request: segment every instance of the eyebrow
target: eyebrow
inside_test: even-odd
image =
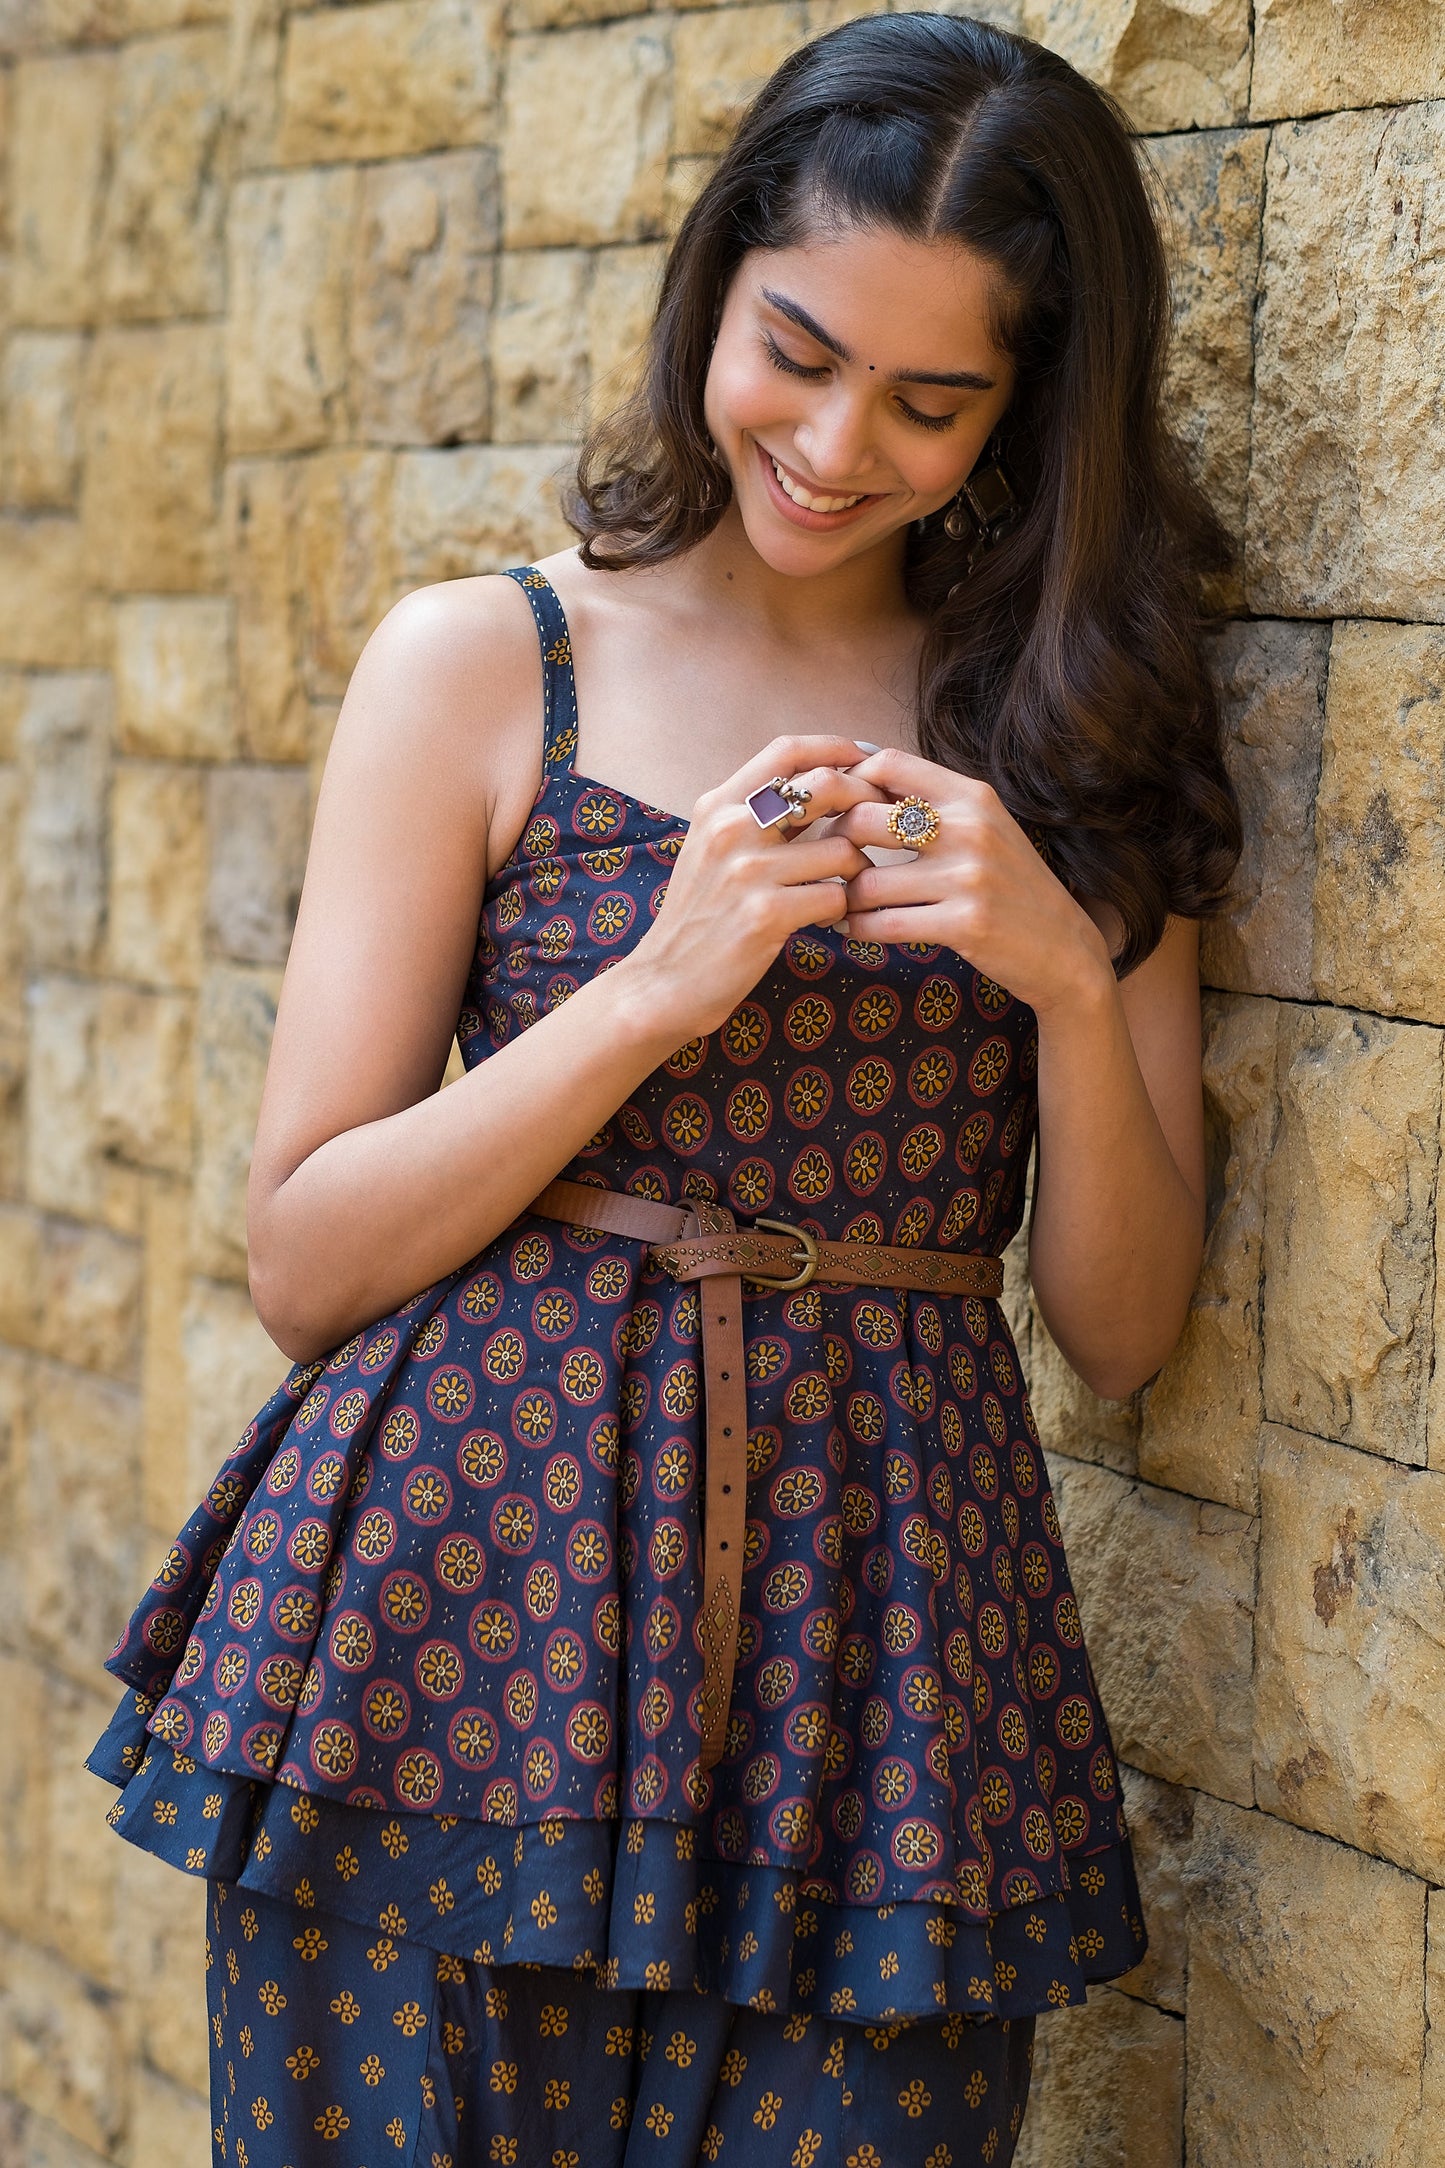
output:
[[[801,304],[771,289],[761,288],[762,298],[821,345],[846,363],[856,358],[842,341],[822,327]],[[941,371],[904,369],[892,372],[885,380],[891,383],[909,382],[951,388],[987,391],[995,388],[995,379],[975,371]]]

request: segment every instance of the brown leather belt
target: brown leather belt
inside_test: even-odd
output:
[[[649,1244],[649,1261],[679,1281],[706,1281],[701,1320],[705,1402],[705,1492],[703,1602],[696,1629],[705,1667],[698,1703],[702,1769],[711,1769],[724,1749],[740,1618],[746,1513],[747,1427],[742,1305],[744,1277],[780,1291],[800,1289],[814,1279],[839,1285],[900,1288],[940,1294],[997,1297],[1003,1286],[1003,1264],[998,1256],[820,1239],[790,1222],[761,1220],[740,1228],[728,1209],[704,1201],[676,1208],[611,1189],[558,1178],[530,1203],[529,1213]]]

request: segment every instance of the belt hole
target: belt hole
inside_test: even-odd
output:
[[[722,1435],[730,1437],[732,1434],[731,1426],[723,1426]]]
[[[728,1542],[724,1540],[720,1542],[719,1546],[720,1550],[725,1550],[729,1548]]]
[[[722,1372],[720,1375],[720,1380],[726,1382],[730,1380],[730,1373],[726,1372]]]
[[[723,1483],[721,1487],[724,1494],[730,1494],[732,1487],[730,1483]]]

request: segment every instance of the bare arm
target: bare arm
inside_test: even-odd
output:
[[[1039,1019],[1039,1142],[1030,1243],[1030,1273],[1045,1322],[1071,1365],[1101,1397],[1123,1397],[1157,1370],[1178,1338],[1198,1271],[1205,1211],[1197,931],[1192,921],[1172,920],[1157,950],[1123,982],[1116,981],[1104,931],[1047,866],[989,786],[904,753],[885,752],[862,763],[859,772],[898,794],[917,790],[937,805],[943,820],[939,839],[912,862],[871,866],[850,883],[849,926],[856,933],[885,941],[941,941],[1033,1007]],[[888,844],[883,809],[863,803],[837,825],[860,844]]]
[[[848,842],[761,835],[739,801],[772,771],[806,774],[821,810],[870,796],[869,786],[811,763],[856,761],[861,750],[849,739],[778,740],[699,806],[657,920],[633,952],[443,1092],[438,1092],[472,956],[486,878],[506,862],[533,801],[540,772],[541,670],[527,601],[500,578],[421,592],[398,606],[372,637],[347,693],[323,782],[262,1103],[247,1206],[251,1283],[256,1309],[272,1338],[296,1360],[309,1360],[464,1262],[507,1226],[657,1065],[692,1035],[715,1028],[765,971],[790,931],[842,915],[845,879],[865,861]]]

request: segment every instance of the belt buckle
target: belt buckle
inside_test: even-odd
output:
[[[780,1291],[791,1291],[807,1285],[815,1276],[820,1261],[818,1240],[800,1226],[779,1220],[758,1218],[752,1224],[755,1228],[788,1235],[796,1241],[804,1257],[802,1268],[790,1277],[780,1277],[751,1269],[746,1272],[745,1277]]]

